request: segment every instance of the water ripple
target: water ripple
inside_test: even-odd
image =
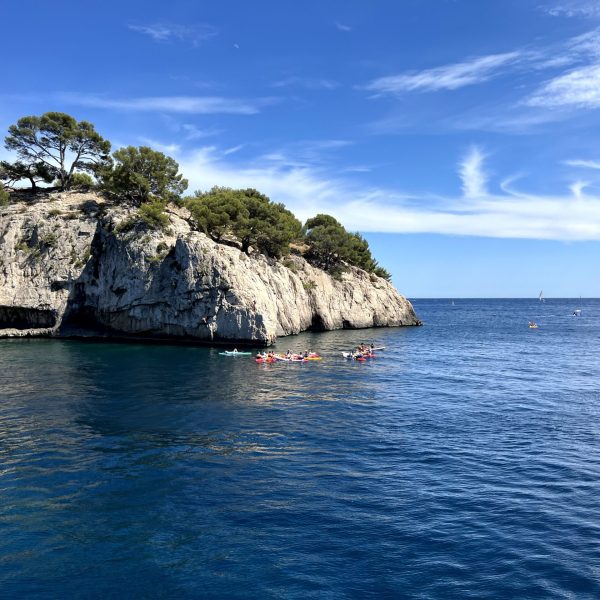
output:
[[[163,597],[192,598],[468,598],[497,597],[594,598],[600,596],[600,524],[597,499],[600,491],[600,384],[600,301],[589,301],[581,318],[570,318],[571,302],[498,301],[418,301],[415,306],[427,325],[417,329],[353,331],[307,334],[282,341],[283,349],[313,347],[327,358],[314,364],[256,365],[251,358],[221,358],[215,349],[24,340],[0,342],[0,580],[2,596],[46,598]],[[345,361],[340,352],[364,341],[387,346],[377,359],[364,364]],[[525,327],[531,317],[542,325],[536,332]]]

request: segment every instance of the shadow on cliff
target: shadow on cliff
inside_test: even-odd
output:
[[[69,293],[62,319],[55,333],[60,337],[72,337],[92,339],[109,337],[113,340],[202,345],[230,344],[234,342],[239,345],[264,345],[258,340],[236,340],[214,336],[209,325],[216,314],[214,308],[221,305],[222,298],[228,297],[229,287],[224,285],[202,289],[178,289],[181,284],[180,274],[186,267],[186,257],[182,254],[179,240],[160,259],[140,270],[140,275],[145,281],[139,297],[134,294],[135,301],[120,303],[121,298],[132,291],[126,278],[115,277],[115,273],[107,272],[108,255],[129,258],[126,240],[120,240],[101,218],[97,224],[90,247],[90,257],[76,280],[68,283]],[[178,310],[184,313],[192,310],[193,298],[196,294],[202,297],[197,301],[205,307],[193,316],[197,321],[197,331],[190,332],[190,328],[176,321]],[[152,313],[145,319],[132,314],[140,308]],[[152,311],[164,310],[165,320],[153,318]],[[177,302],[181,298],[183,306],[177,307]],[[119,272],[118,261],[117,266],[112,268]]]
[[[90,256],[78,278],[72,282],[65,282],[65,286],[69,286],[69,293],[62,319],[56,333],[61,337],[80,336],[90,337],[97,336],[105,337],[112,332],[98,321],[96,309],[88,302],[88,287],[98,282],[100,261],[103,252],[105,231],[99,219],[90,246]]]

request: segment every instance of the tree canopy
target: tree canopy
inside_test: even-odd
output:
[[[30,180],[32,191],[37,190],[37,183],[42,182],[49,183],[53,181],[54,175],[47,165],[41,162],[31,163],[28,164],[18,161],[11,163],[7,161],[0,161],[0,181],[3,181],[8,187],[12,187],[16,183],[24,179]]]
[[[242,191],[224,187],[215,186],[208,192],[197,191],[194,196],[188,199],[187,205],[194,220],[199,230],[210,236],[213,240],[219,242],[227,235],[234,235],[235,224],[244,216],[244,201]]]
[[[386,279],[390,279],[390,274],[376,263],[371,254],[368,243],[359,233],[350,233],[332,216],[324,214],[320,214],[308,220],[305,225],[306,236],[305,241],[308,246],[306,257],[312,264],[331,272],[338,272],[343,269],[345,264],[355,266]]]
[[[187,189],[188,183],[179,172],[179,165],[174,159],[165,155],[146,146],[137,147],[129,146],[113,152],[113,157],[115,162],[114,167],[101,170],[100,175],[103,186],[107,189],[139,204],[146,202],[159,200],[165,202],[176,200]]]
[[[199,229],[217,241],[221,241],[226,234],[239,239],[242,251],[249,253],[250,246],[272,257],[280,257],[289,253],[290,242],[302,238],[302,225],[290,211],[281,203],[274,203],[265,195],[252,188],[239,190],[223,187],[215,187],[207,192],[196,192],[195,196],[189,199],[187,205]]]
[[[71,116],[60,112],[47,112],[40,116],[27,116],[18,120],[16,124],[10,126],[8,134],[5,139],[5,148],[16,152],[20,162],[15,164],[19,164],[30,169],[45,169],[51,178],[55,178],[59,181],[61,189],[68,189],[73,175],[77,170],[82,171],[93,172],[108,159],[111,143],[99,135],[92,124],[86,121],[78,121]]]
[[[165,211],[168,202],[181,202],[181,195],[187,188],[188,182],[179,171],[179,165],[174,159],[146,146],[119,148],[110,156],[111,143],[99,135],[92,124],[61,112],[47,112],[40,116],[25,116],[10,126],[4,147],[15,152],[18,158],[14,163],[0,161],[1,204],[9,202],[8,188],[23,179],[29,180],[34,191],[38,182],[55,182],[61,189],[95,187],[138,205],[137,213],[119,225],[121,231],[131,230],[138,222],[150,228],[159,229],[167,227],[170,221]],[[373,259],[367,241],[358,233],[349,233],[332,215],[320,214],[308,220],[304,226],[283,204],[274,202],[267,196],[252,188],[240,189],[214,187],[206,192],[198,191],[185,201],[196,227],[217,242],[234,243],[248,254],[251,248],[276,259],[287,255],[293,242],[300,242],[303,254],[309,262],[335,275],[352,265],[389,280],[390,274]]]

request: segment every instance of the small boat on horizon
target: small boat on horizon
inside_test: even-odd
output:
[[[540,291],[539,296],[538,298],[541,303],[545,302],[545,299],[543,295],[543,291],[544,290]]]

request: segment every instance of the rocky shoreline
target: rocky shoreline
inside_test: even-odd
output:
[[[272,344],[277,338],[306,331],[421,325],[410,303],[384,279],[351,266],[338,280],[294,254],[278,261],[257,253],[247,255],[233,245],[218,244],[190,227],[188,210],[171,205],[167,210],[170,223],[165,231],[148,230],[140,226],[125,232],[118,226],[130,218],[134,208],[107,202],[101,195],[91,192],[51,192],[23,198],[0,209],[0,337],[78,337],[209,343]]]

